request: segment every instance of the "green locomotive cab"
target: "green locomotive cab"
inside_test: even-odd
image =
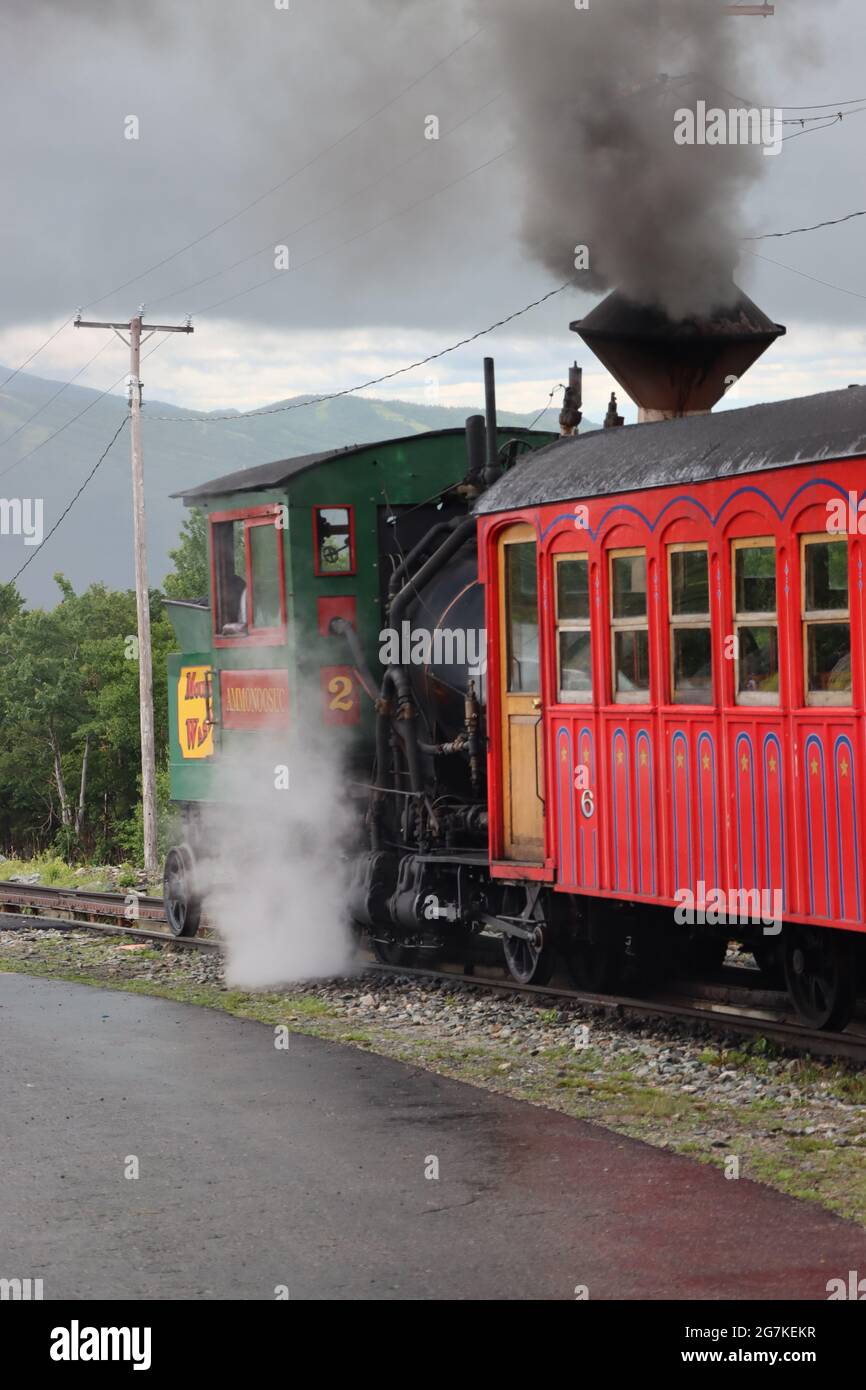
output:
[[[176,935],[195,934],[200,914],[200,861],[207,853],[205,820],[234,813],[239,779],[232,772],[250,767],[257,758],[291,764],[294,741],[326,736],[343,768],[348,798],[357,784],[360,824],[376,747],[376,708],[382,672],[379,658],[392,578],[422,539],[464,519],[477,492],[467,468],[467,434],[461,429],[449,429],[289,459],[241,471],[175,494],[207,515],[210,588],[198,601],[166,601],[180,650],[169,656],[168,678],[171,799],[183,825],[180,838],[167,856],[165,882],[166,917]],[[496,432],[499,449],[514,456],[551,441],[550,433],[503,426]]]

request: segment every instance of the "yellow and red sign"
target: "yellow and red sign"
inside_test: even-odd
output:
[[[178,736],[182,756],[185,760],[211,757],[214,751],[211,696],[212,666],[182,666],[179,675],[177,692]]]
[[[220,672],[221,723],[226,728],[253,730],[287,725],[289,719],[288,674],[286,670],[225,670]]]

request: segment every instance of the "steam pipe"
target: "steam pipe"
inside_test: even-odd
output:
[[[452,531],[459,521],[458,517],[450,520],[435,523],[416,545],[409,552],[394,570],[389,580],[389,590],[388,594],[389,602],[393,599],[399,590],[399,581],[410,574],[412,565],[425,554],[429,552],[432,541],[439,535],[443,535]]]
[[[376,697],[376,682],[370,670],[356,628],[347,618],[338,617],[331,620],[328,631],[331,635],[344,637],[350,650],[357,671],[361,679],[362,686],[370,698],[375,701]]]
[[[383,695],[377,703],[376,738],[376,780],[379,785],[372,795],[370,811],[370,831],[371,849],[377,851],[383,847],[383,816],[386,793],[382,788],[390,784],[391,778],[389,723],[381,707],[387,702],[384,693],[385,685],[383,681]]]
[[[495,370],[493,358],[485,357],[484,362],[487,460],[483,476],[484,483],[489,487],[501,476],[502,470],[498,455],[497,438],[497,416],[495,386]]]
[[[389,604],[389,621],[392,627],[397,628],[409,603],[417,595],[417,591],[442,569],[448,561],[476,531],[476,518],[468,517],[459,522],[449,536],[417,572],[411,581],[402,588]]]
[[[391,667],[386,674],[386,680],[390,677],[395,689],[398,701],[397,722],[399,735],[401,739],[408,766],[410,787],[413,792],[420,792],[422,788],[422,780],[417,731],[415,722],[416,712],[407,670],[403,667]]]
[[[474,415],[467,418],[465,426],[466,430],[467,458],[468,467],[466,482],[480,490],[483,486],[483,477],[485,464],[486,446],[486,433],[485,418],[480,415]]]

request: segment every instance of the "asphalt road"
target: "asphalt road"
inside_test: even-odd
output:
[[[809,1205],[586,1124],[346,1047],[292,1034],[288,1051],[276,1050],[270,1027],[145,997],[6,974],[0,980],[0,1277],[43,1278],[45,1299],[273,1299],[279,1285],[294,1299],[572,1299],[579,1285],[594,1299],[826,1298],[826,1280],[866,1267],[866,1234]],[[139,1178],[124,1177],[131,1157],[138,1159]],[[439,1180],[424,1176],[438,1159]]]

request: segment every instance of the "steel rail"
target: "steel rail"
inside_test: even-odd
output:
[[[434,980],[465,989],[480,989],[495,993],[557,1000],[595,1008],[616,1016],[630,1015],[700,1024],[717,1031],[728,1031],[755,1038],[763,1037],[793,1051],[866,1063],[866,1032],[862,1023],[854,1023],[855,1031],[841,1033],[823,1032],[790,1020],[786,1011],[767,1004],[767,991],[749,1003],[738,1004],[718,999],[719,986],[710,986],[705,996],[667,994],[644,998],[600,994],[548,985],[521,984],[508,978],[494,979],[466,971],[461,965],[450,970],[388,965],[373,960],[364,962],[364,973],[390,977]],[[176,936],[168,932],[133,926],[124,917],[128,895],[53,888],[41,885],[24,885],[0,881],[0,932],[5,927],[68,931],[82,930],[110,936],[122,935],[186,949],[219,951],[223,945],[217,938]],[[122,920],[107,922],[9,913],[10,905],[73,912],[94,912]],[[148,921],[162,918],[163,900],[142,895],[137,898],[139,911],[146,904]],[[749,994],[745,986],[734,986]]]

